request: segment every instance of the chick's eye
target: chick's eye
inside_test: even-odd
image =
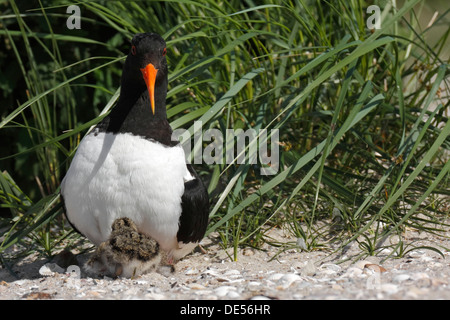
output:
[[[131,51],[132,55],[136,55],[136,47],[134,45],[131,47]]]
[[[163,50],[163,51],[162,55],[165,56],[167,51],[165,47]]]

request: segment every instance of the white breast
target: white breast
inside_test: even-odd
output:
[[[139,230],[158,241],[162,249],[169,251],[177,247],[176,237],[181,209],[181,197],[184,191],[184,181],[189,174],[186,166],[184,153],[181,146],[170,147],[129,134],[91,133],[83,139],[67,173],[61,185],[61,192],[64,198],[68,218],[75,227],[97,245],[107,240],[114,220],[121,217],[128,217],[135,222]]]

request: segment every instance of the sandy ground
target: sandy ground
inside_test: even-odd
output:
[[[358,252],[357,243],[348,246],[344,252],[332,253],[323,251],[303,252],[294,249],[283,252],[273,259],[280,249],[266,244],[261,250],[247,249],[239,250],[237,261],[231,261],[232,250],[224,251],[218,243],[218,238],[213,235],[203,240],[202,244],[206,252],[196,249],[193,253],[177,263],[175,272],[171,272],[166,268],[161,272],[155,272],[132,279],[99,277],[88,275],[77,267],[88,259],[88,254],[80,255],[71,261],[54,260],[50,261],[32,256],[27,257],[12,267],[16,277],[5,268],[0,268],[0,299],[135,299],[168,300],[187,299],[191,300],[304,299],[320,300],[325,299],[450,299],[450,252],[444,248],[450,248],[449,238],[432,236],[409,231],[408,238],[413,241],[415,246],[429,246],[440,247],[444,257],[433,251],[425,249],[411,251],[402,258],[383,260],[390,251],[386,249],[377,256],[353,260]],[[281,230],[274,230],[271,236],[283,242],[295,240],[290,238]],[[68,267],[62,264],[73,264]]]

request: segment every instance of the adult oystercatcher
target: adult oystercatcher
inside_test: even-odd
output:
[[[161,249],[167,252],[170,261],[177,260],[189,253],[204,236],[208,222],[209,202],[207,191],[200,178],[191,165],[186,163],[184,152],[178,141],[171,141],[172,130],[167,120],[166,111],[166,100],[168,81],[168,73],[165,41],[156,33],[142,33],[134,36],[131,42],[131,48],[124,65],[121,81],[120,97],[116,106],[91,132],[82,139],[68,171],[61,184],[61,193],[69,222],[81,233],[98,246],[109,239],[113,222],[121,218],[130,218],[135,224],[139,232],[157,241]]]

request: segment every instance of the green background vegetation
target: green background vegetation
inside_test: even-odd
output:
[[[295,247],[304,250],[327,249],[332,242],[344,245],[358,240],[362,255],[374,255],[387,246],[392,250],[392,257],[399,257],[417,246],[402,237],[408,229],[436,233],[448,230],[449,200],[449,105],[448,101],[449,5],[444,1],[403,1],[394,6],[392,1],[316,1],[310,0],[266,1],[80,1],[81,30],[69,30],[66,26],[68,1],[10,1],[0,2],[0,121],[0,257],[11,257],[7,249],[15,245],[22,254],[37,250],[51,256],[63,246],[76,247],[81,239],[64,220],[58,192],[60,183],[83,136],[117,100],[122,66],[132,35],[139,32],[157,32],[166,38],[169,69],[168,116],[173,128],[184,128],[193,133],[193,120],[202,120],[204,129],[278,129],[280,136],[280,170],[273,176],[261,176],[259,165],[198,165],[197,169],[206,183],[211,196],[211,218],[208,233],[217,231],[224,247],[260,246],[265,241],[284,249]],[[368,30],[366,9],[371,3],[381,7],[381,30]],[[277,243],[266,234],[272,228],[285,228],[299,240],[292,243]],[[433,23],[429,25],[434,10],[440,10]],[[449,250],[433,246],[430,250]],[[396,236],[396,241],[381,241]]]

